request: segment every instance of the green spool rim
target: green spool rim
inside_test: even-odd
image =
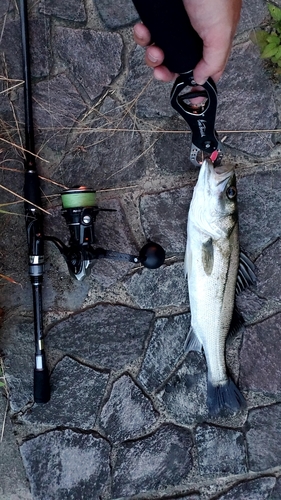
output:
[[[62,205],[64,209],[73,208],[90,207],[95,206],[96,200],[96,192],[88,188],[80,187],[82,188],[77,188],[69,189],[61,193]]]

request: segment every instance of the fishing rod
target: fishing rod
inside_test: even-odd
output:
[[[89,273],[94,262],[98,259],[107,259],[139,263],[150,269],[155,269],[161,266],[165,260],[165,251],[160,245],[149,240],[141,249],[138,255],[133,255],[105,249],[93,246],[96,241],[94,227],[99,211],[116,212],[111,209],[99,208],[96,204],[96,192],[92,189],[82,186],[66,189],[61,193],[62,205],[62,214],[69,228],[70,234],[69,246],[65,244],[57,236],[45,236],[43,230],[43,215],[39,180],[35,158],[34,130],[33,121],[30,59],[27,0],[19,0],[21,25],[23,65],[25,115],[25,146],[26,150],[24,163],[25,171],[24,191],[25,205],[24,203],[28,247],[29,265],[29,273],[32,286],[33,298],[35,349],[34,386],[34,402],[39,403],[47,403],[50,398],[50,386],[43,339],[42,287],[44,268],[44,241],[50,241],[58,248],[67,264],[70,275],[78,281],[83,280]]]
[[[24,195],[25,201],[24,205],[28,248],[29,274],[32,286],[33,300],[34,324],[35,348],[34,385],[34,401],[37,403],[45,403],[49,401],[50,395],[49,373],[47,369],[43,337],[42,289],[44,266],[44,247],[43,224],[43,212],[38,207],[42,207],[39,179],[35,159],[35,152],[33,118],[30,60],[29,40],[27,0],[19,0],[22,45],[23,67],[24,91],[25,121],[25,154],[24,167],[25,171],[24,186]]]

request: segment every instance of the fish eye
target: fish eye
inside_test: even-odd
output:
[[[237,194],[237,190],[235,186],[231,186],[226,190],[226,194],[229,199],[233,199],[235,198]]]

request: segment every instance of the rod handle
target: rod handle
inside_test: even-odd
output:
[[[35,368],[34,371],[34,399],[35,403],[47,403],[50,399],[50,388],[49,375],[47,367],[46,367],[41,370]]]
[[[203,44],[202,40],[192,26],[183,4],[183,0],[132,0],[145,26],[149,29],[152,38],[152,42],[163,50],[165,55],[164,64],[170,71],[178,73],[184,73],[188,71],[193,70],[201,58],[203,50]]]

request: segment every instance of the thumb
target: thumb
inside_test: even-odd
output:
[[[226,62],[228,58],[228,54],[226,54],[225,50],[216,50],[212,48],[208,48],[204,47],[202,59],[198,63],[194,69],[193,73],[194,75],[194,79],[198,85],[203,85],[210,76],[216,82],[218,81],[222,74],[225,68]]]

